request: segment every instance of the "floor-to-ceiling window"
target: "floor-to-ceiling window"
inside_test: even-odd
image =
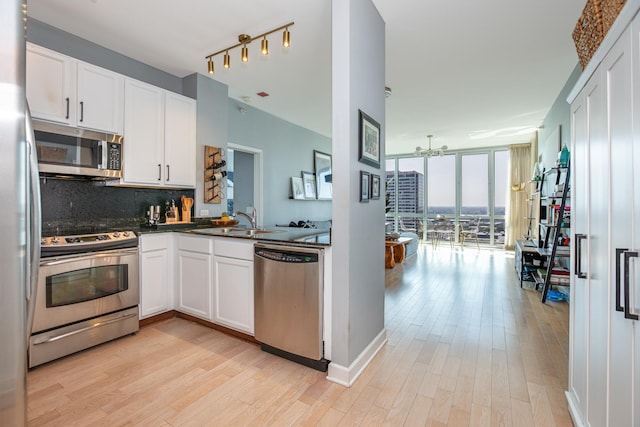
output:
[[[504,219],[506,200],[508,153],[505,147],[480,150],[451,151],[442,156],[426,157],[419,157],[408,155],[387,157],[386,162],[387,229],[391,230],[416,232],[421,238],[430,239],[437,237],[459,241],[465,230],[476,230],[479,243],[503,245],[504,241]],[[450,230],[446,234],[440,230]]]

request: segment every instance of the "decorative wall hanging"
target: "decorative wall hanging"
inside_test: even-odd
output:
[[[291,177],[291,190],[293,199],[299,199],[297,200],[303,199],[305,198],[304,191],[304,186],[303,181],[301,177]]]
[[[374,200],[380,199],[380,175],[375,174],[371,174],[371,184],[370,197],[373,201]]]
[[[301,174],[304,186],[304,195],[306,199],[316,199],[316,189],[315,176],[312,172],[301,171]]]
[[[370,197],[370,173],[364,171],[360,171],[360,202],[365,203],[369,201]]]
[[[365,113],[359,110],[359,161],[377,168],[380,168],[380,124]]]
[[[223,159],[224,155],[224,149],[210,146],[204,146],[204,203],[220,204],[224,198],[223,190],[225,185],[224,179],[227,175],[226,166],[226,160]]]
[[[316,182],[317,200],[332,200],[332,159],[331,155],[318,151],[314,150],[314,163]]]

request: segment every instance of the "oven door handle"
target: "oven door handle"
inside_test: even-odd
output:
[[[33,344],[36,345],[44,344],[53,342],[81,333],[88,331],[92,329],[114,323],[128,319],[137,316],[134,312],[126,315],[93,324],[89,326],[85,327],[59,335],[40,340],[36,339],[34,340]]]
[[[129,249],[121,249],[110,251],[98,252],[86,254],[70,256],[66,257],[63,259],[56,258],[49,261],[43,259],[40,263],[40,266],[51,266],[80,261],[91,258],[95,259],[99,258],[132,255],[138,255],[138,248],[131,248]]]

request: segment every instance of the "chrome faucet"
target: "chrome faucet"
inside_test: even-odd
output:
[[[252,228],[257,228],[257,215],[255,207],[253,207],[252,210],[252,214],[251,216],[245,213],[240,211],[232,213],[232,216],[236,216],[239,215],[244,217],[249,221]]]

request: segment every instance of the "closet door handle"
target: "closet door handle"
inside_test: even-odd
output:
[[[621,267],[620,263],[621,255],[625,253],[629,249],[623,248],[625,249],[617,248],[616,253],[615,272],[616,270],[615,287],[616,311],[621,312],[625,310],[621,304]]]
[[[638,257],[638,251],[629,251],[624,253],[624,308],[625,318],[635,320],[639,320],[639,316],[637,314],[631,313],[630,308],[630,296],[629,273],[629,259],[633,257]]]
[[[582,253],[582,241],[588,237],[584,234],[575,234],[574,239],[576,243],[575,247],[574,268],[575,274],[580,278],[587,278],[587,274],[582,271],[581,255]]]
[[[68,119],[69,119],[70,105],[70,99],[68,96],[66,99],[66,114],[65,118]]]
[[[166,165],[166,181],[168,182],[170,179],[170,165]]]
[[[84,103],[82,100],[80,103],[80,122],[83,122],[84,114]]]
[[[161,164],[158,164],[158,181],[161,181],[161,174],[162,170],[161,169]]]

